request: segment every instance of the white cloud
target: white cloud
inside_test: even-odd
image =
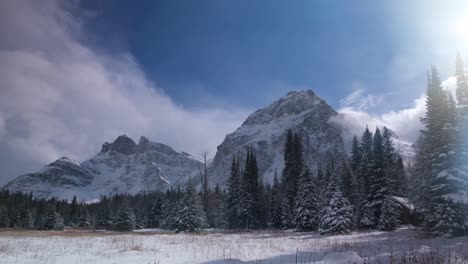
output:
[[[339,114],[338,118],[331,120],[343,128],[344,134],[343,136],[346,142],[350,142],[354,135],[360,136],[367,125],[371,131],[377,127],[381,127],[385,126],[396,132],[400,139],[406,142],[415,142],[419,135],[421,129],[423,129],[423,125],[420,120],[426,113],[425,103],[426,99],[425,93],[415,100],[414,100],[411,106],[397,111],[391,111],[378,115],[365,112],[366,108],[361,107],[360,98],[379,98],[378,96],[370,95],[364,95],[362,89],[352,93],[340,101],[347,102],[341,104],[342,108],[338,110]],[[456,85],[456,77],[450,77],[442,83],[443,88],[451,92],[455,99]]]
[[[356,109],[361,111],[366,110],[375,106],[379,104],[383,99],[383,97],[369,94],[365,94],[365,90],[363,89],[358,89],[351,93],[347,96],[339,101],[341,107],[344,108],[351,108]]]
[[[67,10],[73,6],[63,6],[61,1],[0,1],[0,34],[9,38],[0,44],[0,143],[8,146],[4,151],[13,153],[17,157],[21,157],[22,162],[47,163],[61,156],[66,155],[79,160],[85,159],[98,151],[102,143],[124,133],[137,140],[142,134],[154,140],[194,154],[207,150],[214,154],[215,148],[223,139],[226,133],[233,131],[248,114],[244,109],[202,108],[189,110],[177,105],[160,89],[148,80],[130,54],[126,53],[105,56],[75,40],[85,34],[81,29],[79,20],[73,18]],[[4,183],[15,175],[7,175],[0,183]],[[18,172],[22,172],[22,164],[17,164]]]

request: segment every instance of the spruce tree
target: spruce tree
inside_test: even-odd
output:
[[[260,210],[260,199],[259,195],[260,189],[260,183],[257,164],[257,161],[252,149],[249,148],[247,151],[247,155],[244,169],[241,181],[241,196],[242,194],[241,202],[242,206],[240,216],[241,214],[241,226],[246,229],[258,228],[260,225],[259,218]]]
[[[443,89],[436,69],[434,66],[428,79],[428,84],[426,106],[426,115],[422,120],[426,128],[418,155],[416,168],[422,170],[416,174],[416,180],[412,182],[419,185],[420,191],[414,196],[416,200],[415,203],[421,206],[424,217],[423,228],[428,234],[438,236],[453,236],[458,235],[462,232],[463,220],[463,216],[450,217],[446,217],[445,212],[463,213],[457,209],[458,205],[451,200],[448,196],[452,195],[457,189],[456,176],[456,170],[453,169],[454,159],[454,147],[452,134],[454,130],[453,118],[453,114],[449,102],[449,98]]]
[[[239,228],[240,224],[241,202],[241,197],[242,191],[241,193],[240,172],[239,163],[235,156],[233,156],[230,175],[227,186],[227,195],[226,216],[229,228],[234,229]]]
[[[179,204],[176,214],[175,213],[174,226],[176,231],[179,232],[183,231],[192,232],[198,231],[198,230],[207,226],[206,217],[205,213],[202,206],[200,199],[198,196],[192,180],[190,179],[187,184],[184,195]]]
[[[348,200],[343,194],[341,189],[342,183],[341,177],[334,175],[328,187],[330,195],[330,198],[325,208],[322,209],[321,218],[319,224],[319,230],[321,234],[342,234],[349,233],[353,227],[353,211],[352,206]]]
[[[21,221],[21,228],[26,229],[32,229],[34,225],[33,218],[33,217],[30,211],[26,209],[22,211],[20,218],[21,218],[20,223]]]
[[[457,123],[456,146],[455,150],[456,154],[455,164],[454,165],[455,169],[454,173],[458,183],[457,200],[468,200],[468,127],[468,78],[464,66],[462,57],[458,52],[456,62],[456,68],[457,86],[456,90],[457,100]],[[468,220],[468,205],[465,205],[465,211],[466,217]]]
[[[390,231],[395,230],[399,222],[398,220],[399,212],[398,206],[396,202],[391,195],[386,195],[385,194],[383,203],[381,208],[381,212],[377,228],[380,230],[385,231]]]
[[[294,204],[298,189],[298,181],[303,169],[304,164],[302,154],[303,149],[301,139],[298,134],[293,134],[291,130],[288,130],[284,150],[284,157],[285,165],[283,170],[283,174],[282,182],[284,193],[289,202],[289,206],[290,210],[294,210]],[[295,213],[292,211],[287,214],[292,215]]]
[[[316,230],[318,225],[318,221],[317,217],[319,213],[316,195],[317,195],[317,191],[315,186],[313,182],[312,176],[309,169],[307,167],[300,177],[299,182],[299,187],[298,192],[296,197],[294,214],[294,224],[298,231],[309,231]]]
[[[273,182],[271,198],[271,206],[270,204],[271,212],[271,217],[272,227],[276,229],[281,229],[282,227],[282,215],[281,211],[282,205],[282,201],[283,197],[282,196],[280,184],[277,176],[275,172],[275,174]]]
[[[151,209],[151,213],[149,219],[149,226],[152,228],[159,228],[161,223],[163,201],[161,197],[157,197]]]
[[[135,229],[136,220],[135,215],[133,211],[127,203],[128,202],[124,201],[115,218],[114,225],[114,229],[118,231],[131,231]]]
[[[63,218],[53,209],[51,209],[47,214],[43,222],[43,229],[46,230],[62,230],[64,229]]]

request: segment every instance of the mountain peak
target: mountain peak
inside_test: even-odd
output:
[[[276,171],[281,171],[284,165],[283,150],[288,129],[300,136],[307,151],[304,155],[304,159],[311,170],[315,170],[320,164],[327,164],[331,157],[341,159],[346,155],[341,137],[341,132],[339,128],[328,122],[331,118],[336,116],[337,112],[311,90],[291,91],[268,106],[258,110],[249,116],[237,130],[227,135],[224,141],[218,146],[218,150],[210,166],[211,175],[219,175],[218,183],[224,183],[228,176],[232,155],[244,157],[246,148],[252,148],[257,157],[259,173],[265,179],[271,181]]]
[[[290,116],[298,115],[306,112],[311,111],[322,105],[328,109],[333,111],[331,107],[322,99],[315,94],[312,90],[303,90],[299,91],[292,91],[288,92],[285,96],[277,100],[268,106],[264,108],[258,110],[249,116],[243,125],[248,125],[263,124],[272,122],[276,122],[277,120]]]

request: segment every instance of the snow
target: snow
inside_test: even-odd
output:
[[[400,197],[396,196],[392,196],[392,198],[396,200],[399,203],[407,208],[411,211],[415,210],[414,209],[414,205],[410,202],[408,198]]]
[[[69,264],[82,263],[204,263],[218,264],[233,263],[325,263],[329,264],[350,263],[385,263],[390,256],[397,259],[406,254],[429,254],[440,256],[447,259],[449,253],[452,258],[457,257],[460,264],[468,260],[468,236],[452,239],[422,239],[416,230],[409,228],[401,228],[394,232],[362,232],[349,235],[321,236],[315,233],[274,232],[228,233],[218,230],[212,230],[196,234],[182,233],[178,234],[158,229],[148,229],[127,233],[80,231],[75,230],[59,231],[0,231],[0,263],[65,263]]]

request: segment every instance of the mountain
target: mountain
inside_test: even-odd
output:
[[[137,144],[127,136],[121,135],[113,143],[103,143],[101,152],[90,159],[80,163],[64,157],[46,166],[40,171],[20,176],[4,187],[12,191],[32,192],[36,197],[49,197],[70,198],[75,195],[81,199],[91,200],[103,195],[122,193],[137,193],[142,191],[161,190],[184,183],[189,177],[198,177],[198,169],[201,162],[184,152],[177,152],[167,145],[151,142],[143,136]],[[218,146],[216,154],[208,168],[210,183],[224,185],[229,175],[233,154],[243,159],[248,148],[252,148],[256,155],[260,174],[264,180],[271,182],[276,172],[280,178],[284,165],[283,150],[288,129],[300,135],[304,146],[304,160],[314,174],[320,164],[323,168],[333,159],[338,165],[347,156],[342,137],[346,132],[336,121],[338,113],[312,91],[307,91],[293,91],[266,107],[258,110],[251,114],[236,131],[227,135],[223,142]],[[406,157],[414,154],[411,144],[401,141],[395,133],[393,136],[396,148]]]
[[[222,144],[218,146],[216,155],[209,167],[209,174],[212,178],[212,183],[224,184],[228,178],[233,155],[236,155],[241,158],[245,156],[247,148],[252,147],[257,158],[260,175],[266,180],[271,182],[276,171],[280,177],[284,165],[283,150],[288,130],[298,133],[302,139],[304,147],[304,159],[314,173],[319,165],[324,166],[331,160],[339,161],[346,157],[340,128],[331,122],[329,122],[332,117],[336,117],[338,113],[322,99],[315,95],[313,91],[293,91],[266,107],[258,110],[249,116],[241,126],[235,132],[228,134]]]
[[[103,195],[107,195],[119,193],[127,193],[134,194],[142,191],[163,190],[170,186],[185,182],[190,177],[196,177],[200,162],[185,152],[178,153],[170,147],[160,143],[151,142],[145,137],[141,137],[138,144],[125,135],[121,135],[112,143],[104,143],[100,152],[90,159],[80,163],[66,157],[61,158],[46,166],[38,172],[21,175],[4,187],[14,192],[19,191],[26,193],[30,192],[37,198],[48,198],[53,197],[70,199],[75,195],[81,200],[91,200],[96,199]]]

